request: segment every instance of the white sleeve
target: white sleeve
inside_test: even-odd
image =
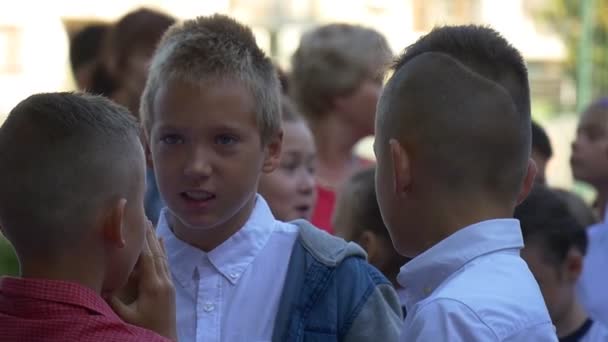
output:
[[[450,299],[437,299],[425,304],[409,317],[400,339],[403,342],[424,341],[479,342],[497,341],[499,340],[495,333],[466,305],[458,301]]]

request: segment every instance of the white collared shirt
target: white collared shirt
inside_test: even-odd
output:
[[[537,342],[558,341],[538,285],[519,253],[524,244],[519,223],[512,218],[486,221],[464,228],[438,243],[403,266],[398,277],[399,283],[405,288],[407,315],[401,340],[405,342],[424,341],[532,341]]]
[[[167,208],[161,212],[157,229],[158,236],[163,238],[166,248],[176,291],[176,306],[178,330],[178,338],[179,342],[200,341],[208,342],[231,341],[270,341],[292,250],[298,234],[298,226],[275,220],[265,200],[258,194],[252,214],[243,228],[213,250],[207,253],[180,240],[174,235],[167,223]]]
[[[594,225],[588,228],[587,232],[588,238],[588,243],[587,252],[585,256],[582,273],[577,286],[577,294],[579,299],[589,315],[595,320],[600,322],[608,327],[608,221],[605,217],[603,222]],[[608,210],[606,212],[608,216]]]

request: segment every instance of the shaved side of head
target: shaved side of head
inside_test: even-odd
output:
[[[512,200],[516,198],[525,177],[529,155],[529,131],[522,130],[526,117],[519,114],[511,96],[503,86],[480,75],[447,54],[426,51],[399,65],[383,92],[378,105],[377,124],[378,138],[385,142],[394,137],[411,153],[411,158],[436,180],[435,184],[443,191],[460,195],[484,193],[499,201]]]

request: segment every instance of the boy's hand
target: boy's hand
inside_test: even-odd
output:
[[[177,341],[175,294],[167,262],[167,257],[164,248],[155,235],[150,222],[146,232],[144,247],[134,270],[134,277],[129,281],[134,281],[136,293],[134,301],[127,304],[116,296],[111,297],[110,303],[115,312],[126,322],[155,332],[172,340]]]

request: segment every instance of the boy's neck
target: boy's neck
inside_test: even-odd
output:
[[[213,228],[203,229],[189,228],[184,226],[181,221],[169,212],[167,217],[170,228],[179,239],[191,245],[200,249],[205,252],[209,252],[213,250],[239,231],[245,225],[252,213],[255,205],[256,197],[255,194],[240,211],[240,212],[227,221]]]
[[[556,331],[559,338],[562,338],[572,334],[582,327],[582,326],[588,318],[588,317],[581,305],[577,300],[574,300],[570,309],[569,309],[567,314],[560,318],[554,318],[553,322],[556,328]]]
[[[342,181],[350,176],[351,173],[356,170],[358,166],[353,151],[355,146],[364,136],[354,133],[354,129],[341,121],[334,114],[329,114],[326,119],[320,120],[315,122],[311,122],[311,130],[313,133],[317,151],[317,157],[319,162],[317,170],[317,178],[321,183],[332,186],[339,186]]]
[[[34,259],[30,258],[20,258],[20,265],[21,269],[20,276],[24,278],[63,281],[73,282],[91,289],[101,295],[103,285],[104,273],[101,267],[97,267],[92,263],[79,257],[54,257],[38,258]]]
[[[425,251],[446,238],[460,230],[467,227],[484,221],[496,219],[513,218],[513,209],[508,206],[495,205],[492,201],[487,200],[483,201],[464,198],[451,200],[445,197],[432,196],[430,200],[434,197],[435,199],[428,208],[434,208],[422,224],[429,229],[425,230],[432,233],[426,239],[428,245],[424,247],[421,251]]]

